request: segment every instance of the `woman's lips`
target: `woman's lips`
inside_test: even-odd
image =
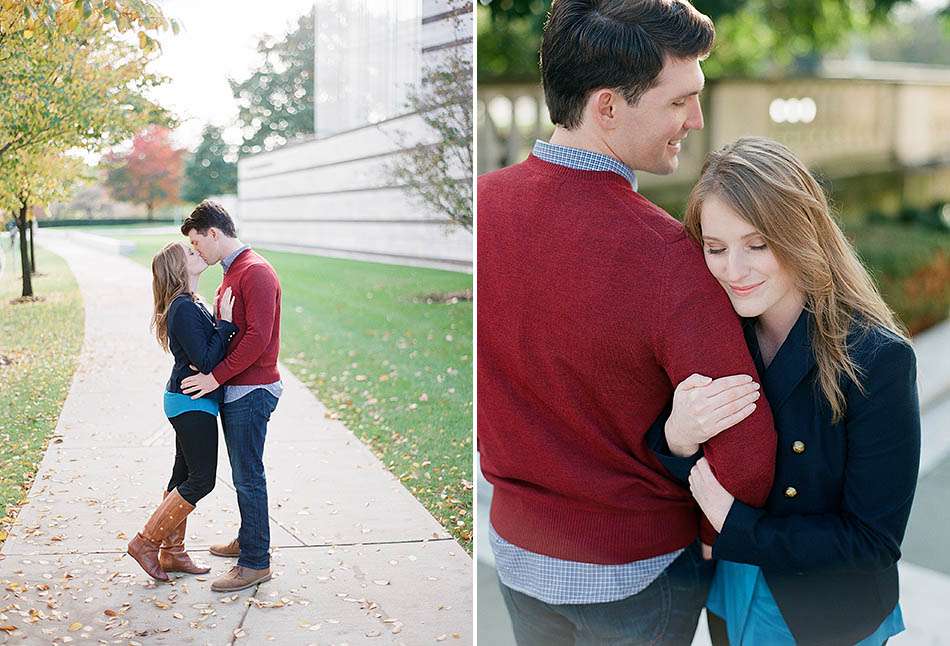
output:
[[[765,282],[763,280],[762,282],[747,286],[740,286],[730,285],[730,290],[737,296],[746,296],[750,294],[754,291]]]

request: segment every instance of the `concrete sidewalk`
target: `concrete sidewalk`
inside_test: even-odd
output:
[[[169,477],[174,455],[174,434],[161,409],[161,393],[172,364],[148,332],[151,295],[149,272],[128,259],[83,247],[61,237],[47,235],[41,243],[69,261],[85,301],[85,340],[79,365],[53,439],[39,469],[27,503],[3,547],[0,565],[0,629],[3,641],[27,643],[251,644],[472,643],[472,559],[344,425],[325,417],[325,409],[285,367],[281,369],[286,389],[270,424],[265,458],[270,508],[273,579],[252,589],[225,595],[210,592],[210,581],[233,566],[233,560],[209,556],[207,546],[236,536],[239,520],[224,443],[220,442],[217,486],[189,518],[186,544],[195,559],[213,567],[209,576],[177,576],[171,584],[155,584],[124,551],[127,543],[155,508]]]

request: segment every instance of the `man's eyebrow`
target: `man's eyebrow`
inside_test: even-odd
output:
[[[702,94],[704,87],[698,90],[694,91],[684,94],[675,97],[675,100],[687,98],[693,96],[697,96]]]

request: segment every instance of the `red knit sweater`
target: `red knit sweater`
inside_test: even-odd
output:
[[[716,377],[740,373],[756,375],[737,317],[726,296],[705,267],[702,252],[676,220],[633,190],[627,181],[616,173],[568,169],[530,156],[525,162],[479,177],[477,241],[478,441],[482,471],[494,487],[490,523],[503,538],[533,552],[575,561],[612,564],[653,557],[687,545],[696,538],[700,514],[687,489],[675,481],[646,446],[645,433],[672,396],[674,386],[694,372]],[[763,398],[753,416],[707,443],[705,453],[717,477],[736,498],[755,506],[763,505],[772,483],[776,442],[771,413]]]
[[[281,287],[275,271],[268,262],[249,248],[238,255],[225,274],[216,294],[216,303],[227,288],[231,286],[235,301],[232,321],[239,330],[230,342],[228,356],[211,372],[220,385],[254,385],[274,383],[280,379],[277,363],[280,340]]]

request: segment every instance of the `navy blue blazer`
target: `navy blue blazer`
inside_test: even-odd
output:
[[[202,304],[192,300],[189,294],[181,294],[174,299],[167,309],[166,324],[168,333],[169,349],[174,358],[174,364],[170,378],[166,386],[168,392],[181,393],[181,380],[196,373],[190,366],[195,365],[200,373],[210,373],[215,366],[222,361],[227,353],[229,341],[239,329],[233,323],[226,321],[216,321]],[[219,388],[202,396],[221,403],[223,399],[223,389]]]
[[[804,311],[767,369],[764,365],[751,321],[744,324],[746,339],[762,380],[762,390],[771,407],[778,436],[775,481],[764,509],[756,509],[735,500],[713,549],[714,558],[759,565],[785,620],[798,644],[853,644],[873,633],[898,602],[897,562],[917,483],[920,451],[920,425],[916,378],[916,359],[910,344],[882,328],[849,335],[850,353],[863,375],[864,392],[847,379],[840,380],[847,404],[844,419],[832,424],[832,411],[818,384],[816,365],[810,341],[813,318]],[[675,476],[683,478],[699,456],[682,460],[672,459],[653,431],[654,450]]]

